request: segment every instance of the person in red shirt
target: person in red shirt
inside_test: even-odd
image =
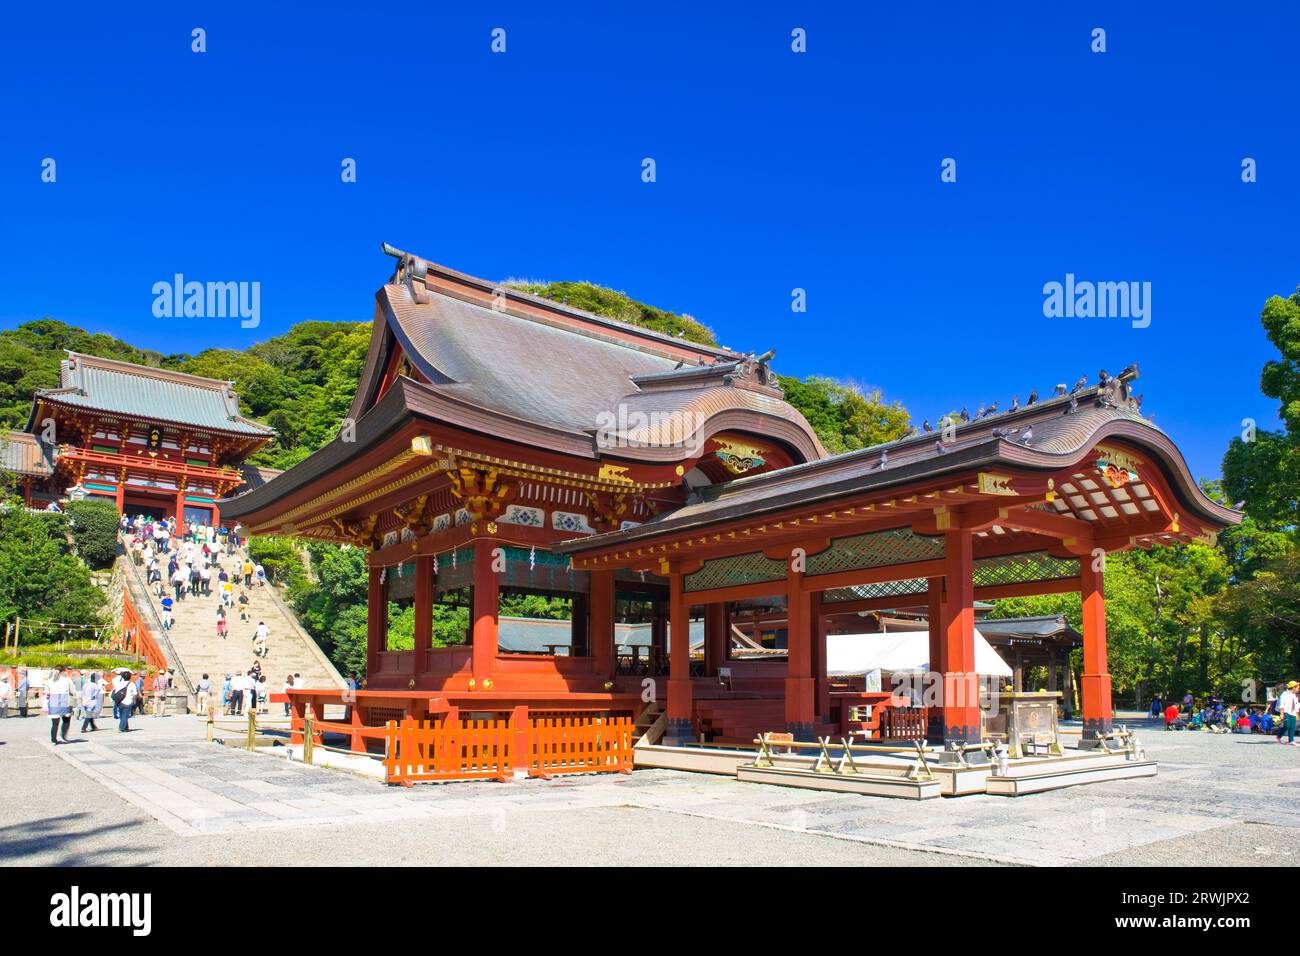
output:
[[[1172,704],[1166,708],[1164,713],[1166,724],[1166,729],[1172,729],[1179,716],[1179,709],[1176,705]]]

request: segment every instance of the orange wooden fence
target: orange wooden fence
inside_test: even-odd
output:
[[[633,726],[630,717],[593,718],[583,717],[534,718],[531,722],[531,757],[529,771],[531,775],[546,777],[557,774],[601,772],[628,772],[632,768]]]
[[[123,608],[120,631],[123,649],[145,659],[153,670],[167,670],[166,658],[134,604],[129,591],[124,589]]]
[[[388,722],[385,733],[385,765],[388,783],[409,785],[415,782],[481,779],[509,780],[517,769],[545,779],[557,773],[628,772],[632,769],[633,727],[631,717],[533,717],[525,728],[503,719],[457,720],[449,722],[404,720]]]

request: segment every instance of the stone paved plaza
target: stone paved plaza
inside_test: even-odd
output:
[[[1169,865],[1293,865],[1300,860],[1300,748],[1278,746],[1271,738],[1144,731],[1147,753],[1161,763],[1159,776],[1061,790],[1017,798],[975,796],[916,802],[740,783],[724,777],[658,771],[500,783],[464,783],[392,789],[368,778],[205,742],[200,720],[183,717],[137,719],[129,736],[108,728],[57,748],[50,747],[45,717],[0,721],[0,755],[6,798],[0,806],[0,859],[5,865],[116,864],[240,865],[285,862],[330,865],[463,863],[496,864]]]

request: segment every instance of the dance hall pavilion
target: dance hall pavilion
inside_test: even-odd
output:
[[[975,672],[975,602],[1064,591],[1082,594],[1081,749],[1106,739],[1113,721],[1105,626],[1104,556],[1127,548],[1208,540],[1240,517],[1204,495],[1172,440],[1141,414],[1134,367],[1032,404],[859,451],[829,456],[808,423],[784,398],[769,359],[664,335],[480,280],[385,246],[398,265],[376,296],[372,341],[351,412],[338,437],[298,466],[219,506],[255,534],[288,534],[364,548],[369,566],[368,671],[349,712],[357,750],[389,719],[535,714],[660,714],[665,746],[778,731],[802,740],[853,729],[869,703],[879,712],[908,702],[828,679],[825,635],[866,612],[911,608],[928,612],[930,669],[947,679]],[[551,645],[503,652],[497,628],[502,594],[539,594],[571,600],[572,620]],[[931,740],[952,750],[982,739],[980,702],[975,695],[945,692],[924,715]],[[435,603],[469,608],[464,642],[433,646]],[[389,602],[415,606],[414,649],[389,646]],[[649,623],[649,645],[619,644],[627,622]],[[337,692],[295,692],[296,706],[337,702]],[[691,621],[703,622],[702,654],[691,654]],[[784,622],[771,632],[753,623],[764,615]]]

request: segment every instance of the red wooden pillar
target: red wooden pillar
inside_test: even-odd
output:
[[[944,634],[944,683],[943,706],[944,739],[946,747],[981,741],[982,735],[978,678],[976,673],[974,652],[973,563],[972,555],[973,533],[965,528],[945,532],[945,586],[946,598],[943,604]]]
[[[427,673],[429,653],[432,647],[432,614],[434,583],[433,556],[417,556],[415,563],[414,622],[414,646],[413,676],[418,685],[422,676]]]
[[[596,677],[603,679],[612,679],[614,675],[615,597],[614,575],[612,571],[591,571],[589,575],[588,614],[587,639]]]
[[[115,505],[119,514],[124,513],[124,493],[125,489],[123,480],[119,480],[116,488],[115,497]]]
[[[369,573],[367,604],[367,677],[372,680],[379,668],[379,653],[386,649],[387,619],[387,591],[383,568],[371,567]]]
[[[788,659],[785,686],[785,706],[786,730],[795,735],[796,739],[810,739],[814,732],[816,695],[813,677],[813,658],[810,626],[809,595],[803,591],[803,572],[787,570],[787,645]]]
[[[175,510],[175,516],[177,524],[176,532],[178,536],[183,536],[184,532],[183,524],[184,520],[184,490],[182,489],[176,494]]]
[[[920,686],[914,688],[921,694],[920,703],[927,707],[927,742],[941,745],[944,737],[944,724],[942,706],[942,690],[946,656],[946,641],[943,594],[944,578],[932,578],[928,580],[927,605],[929,636],[929,654],[928,673],[923,676]]]
[[[481,685],[484,680],[492,679],[498,647],[499,584],[497,572],[493,569],[493,553],[495,549],[490,541],[479,541],[474,550],[474,583],[472,595],[472,670],[474,679]]]
[[[817,719],[823,724],[831,721],[830,684],[827,672],[828,666],[826,631],[826,622],[822,612],[820,592],[808,595],[809,629],[812,652],[814,687]]]
[[[664,743],[677,746],[693,738],[693,693],[690,675],[690,606],[684,590],[684,574],[674,570],[670,575],[669,642],[669,670],[667,723]]]
[[[717,676],[719,666],[725,665],[727,657],[728,628],[727,605],[721,602],[706,605],[704,623],[705,627],[704,650],[706,675]]]
[[[1083,667],[1080,679],[1083,727],[1080,749],[1089,749],[1098,746],[1098,737],[1111,731],[1112,721],[1111,678],[1108,671],[1104,586],[1104,570],[1093,570],[1091,557],[1085,556],[1080,561],[1083,646]]]

